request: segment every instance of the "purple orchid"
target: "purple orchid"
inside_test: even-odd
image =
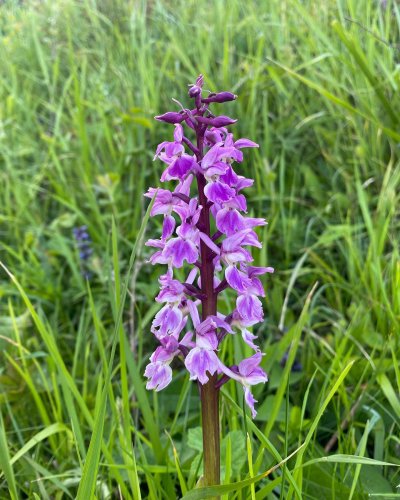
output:
[[[224,381],[232,379],[243,385],[246,400],[254,418],[256,412],[254,408],[255,400],[251,392],[251,386],[267,382],[267,376],[260,366],[262,358],[259,346],[255,343],[257,337],[248,329],[264,319],[261,298],[266,296],[259,276],[274,271],[269,267],[254,267],[250,248],[262,246],[254,229],[266,224],[265,219],[248,217],[246,199],[242,190],[252,185],[254,181],[237,174],[234,168],[243,161],[243,148],[257,148],[259,144],[244,138],[236,140],[227,128],[237,121],[227,116],[212,114],[209,107],[212,103],[221,103],[234,100],[237,96],[230,92],[211,93],[203,97],[203,78],[201,74],[189,89],[189,97],[194,99],[195,108],[168,112],[155,118],[174,125],[173,142],[164,141],[157,148],[154,159],[160,159],[166,166],[160,181],[176,181],[175,190],[150,188],[145,195],[153,200],[151,215],[163,215],[164,219],[160,239],[150,239],[146,244],[156,250],[150,258],[150,263],[167,265],[167,272],[159,278],[160,291],[156,299],[162,306],[152,322],[151,330],[160,343],[146,368],[147,388],[159,391],[172,381],[171,363],[176,357],[183,362],[192,380],[197,380],[201,387],[212,383],[216,393]],[[219,356],[219,347],[224,340],[238,333],[255,354],[233,366],[226,366]],[[230,287],[237,295],[235,308],[227,317],[217,312],[218,295]],[[174,269],[192,266],[184,283],[174,277]],[[195,137],[195,142],[185,135],[184,124]],[[217,231],[213,234],[211,228],[215,226]]]
[[[253,418],[255,417],[257,413],[254,408],[254,403],[257,402],[254,398],[250,390],[250,386],[267,382],[268,380],[267,376],[260,366],[262,355],[259,351],[254,355],[241,361],[238,366],[235,366],[230,369],[222,365],[222,369],[226,375],[242,384],[245,395],[245,401],[251,410]]]

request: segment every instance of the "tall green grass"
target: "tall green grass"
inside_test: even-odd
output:
[[[314,2],[309,0],[227,1],[44,0],[0,4],[0,259],[3,264],[0,286],[0,498],[117,498],[136,499],[205,498],[219,494],[225,499],[336,499],[393,498],[399,495],[400,405],[399,333],[400,329],[399,187],[400,101],[400,8],[395,1],[349,0]],[[257,179],[253,190],[249,190],[251,214],[268,218],[269,225],[260,235],[265,247],[256,254],[257,264],[275,266],[276,273],[267,279],[266,319],[258,331],[265,354],[263,366],[269,374],[270,382],[255,391],[259,412],[253,423],[244,412],[241,391],[231,382],[222,389],[222,485],[219,490],[195,488],[202,471],[199,401],[196,387],[178,366],[171,386],[160,394],[146,392],[142,369],[155,345],[148,327],[157,307],[154,302],[159,271],[144,263],[148,255],[143,238],[160,230],[157,220],[148,222],[142,192],[158,183],[162,166],[152,162],[153,147],[171,131],[152,117],[171,108],[171,97],[185,101],[185,86],[202,72],[210,89],[232,90],[240,96],[226,111],[239,119],[236,132],[261,144],[242,165],[244,173]],[[71,228],[86,223],[93,242],[90,283],[83,280]],[[248,353],[234,337],[222,350],[227,363]],[[294,361],[301,362],[301,371],[291,370]],[[233,304],[226,295],[226,310]],[[280,364],[288,352],[286,367]]]

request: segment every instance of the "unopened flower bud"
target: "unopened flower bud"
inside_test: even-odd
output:
[[[203,86],[204,80],[204,76],[201,74],[197,77],[196,81],[196,85],[200,87],[201,89]]]
[[[188,93],[189,95],[189,97],[193,98],[201,94],[202,89],[204,81],[204,79],[203,75],[200,74],[196,80],[195,84],[191,86]]]
[[[228,125],[234,124],[237,120],[229,117],[228,116],[220,115],[221,116],[213,117],[214,118],[209,117],[205,117],[197,116],[196,118],[200,123],[204,123],[205,124],[210,125],[216,128],[224,127]]]
[[[217,103],[221,103],[235,100],[238,96],[230,92],[220,92],[218,93],[214,93],[210,94],[207,98],[203,98],[202,101],[204,103],[210,103],[214,102]]]
[[[201,94],[201,88],[196,85],[194,85],[189,89],[188,93],[189,97],[193,98]]]
[[[185,113],[181,112],[167,112],[162,115],[159,115],[155,117],[156,120],[165,122],[173,124],[180,123],[184,120],[186,116]]]

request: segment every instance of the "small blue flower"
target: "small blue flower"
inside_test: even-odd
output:
[[[73,233],[76,243],[77,248],[79,253],[79,257],[81,265],[81,273],[85,279],[90,279],[91,275],[87,267],[89,259],[93,253],[93,250],[91,246],[91,239],[87,231],[87,225],[77,227],[73,228]]]

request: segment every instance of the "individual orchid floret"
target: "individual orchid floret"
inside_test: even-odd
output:
[[[163,275],[159,278],[159,282],[161,287],[160,291],[156,298],[156,301],[161,302],[180,302],[185,296],[185,286],[178,280],[172,278],[172,271],[169,271],[167,274]]]
[[[146,386],[147,389],[154,389],[159,391],[166,387],[172,380],[172,370],[169,365],[178,353],[178,343],[173,337],[164,342],[164,345],[157,348],[150,358],[150,363],[146,366],[145,375],[149,380]]]
[[[174,335],[175,334],[183,329],[183,315],[181,310],[178,305],[172,303],[168,303],[157,313],[152,323],[151,330],[154,335],[159,339]]]
[[[177,179],[181,180],[185,178],[190,171],[195,167],[196,163],[194,157],[186,153],[183,143],[183,127],[179,124],[175,124],[174,141],[172,142],[165,141],[158,146],[155,154],[154,159],[159,158],[168,165],[168,166],[161,176],[161,181]]]
[[[215,332],[209,332],[203,335],[197,335],[196,340],[196,346],[190,351],[185,360],[185,365],[189,372],[191,380],[198,380],[202,384],[208,383],[209,375],[212,375],[218,371],[220,367],[220,361],[215,351],[218,349],[218,339]]]
[[[254,400],[249,387],[267,381],[267,376],[260,366],[262,359],[261,348],[251,328],[263,320],[264,315],[262,299],[265,295],[261,276],[274,271],[269,267],[253,266],[252,247],[261,248],[256,228],[266,225],[265,219],[248,217],[245,190],[255,182],[236,171],[244,160],[243,149],[258,148],[258,144],[246,138],[235,139],[229,128],[237,121],[223,114],[217,116],[209,109],[213,104],[233,101],[238,97],[231,92],[208,92],[203,96],[204,79],[201,74],[187,92],[195,104],[186,107],[175,100],[180,109],[157,116],[157,120],[174,125],[173,140],[163,142],[157,147],[154,158],[164,163],[165,168],[160,181],[170,183],[162,188],[149,188],[145,196],[152,200],[151,216],[162,216],[159,238],[152,238],[145,244],[155,250],[148,262],[167,266],[167,271],[159,277],[160,290],[155,300],[161,305],[150,327],[160,344],[150,358],[144,374],[148,379],[147,388],[159,391],[172,381],[172,360],[180,360],[189,373],[190,379],[198,382],[200,389],[211,382],[216,392],[229,378],[238,381],[244,387],[246,403],[255,417]],[[244,346],[255,351],[254,355],[229,368],[223,364],[221,345],[234,335],[242,338]],[[218,311],[218,298],[227,288],[235,297],[233,310],[227,316]]]
[[[231,378],[241,383],[243,387],[245,395],[245,401],[251,410],[253,418],[255,417],[257,413],[253,404],[257,402],[252,395],[250,387],[258,384],[268,382],[268,377],[260,365],[262,358],[262,352],[258,352],[252,356],[241,361],[237,367],[233,367],[230,369],[222,365],[221,366],[223,372]]]

